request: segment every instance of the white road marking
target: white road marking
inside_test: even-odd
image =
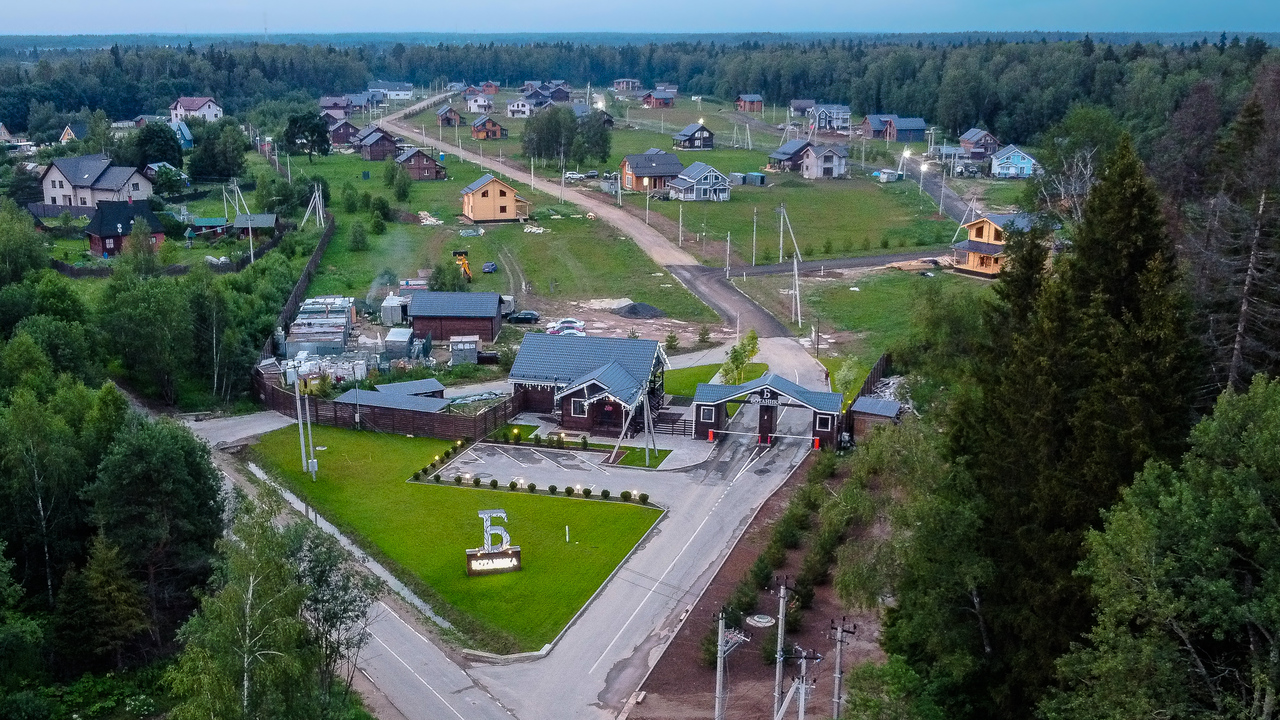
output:
[[[504,450],[500,447],[494,446],[495,449],[502,454],[518,464],[522,467],[527,467],[530,466],[518,460]]]
[[[756,450],[753,448],[747,462],[725,489],[701,523],[663,573],[638,605],[631,615],[601,654],[598,660],[587,673],[592,674],[602,661],[650,597],[655,594],[658,585],[663,585],[666,577],[688,548],[709,519],[713,516],[715,510],[737,481],[754,463],[753,457]]]
[[[558,463],[555,459],[545,454],[539,450],[534,449],[533,452],[543,458],[553,463],[557,467],[563,471],[569,472],[569,470],[563,466]]]
[[[376,640],[393,656],[399,661],[429,690],[460,720],[466,719],[438,692],[428,683],[406,662],[379,637],[374,633],[370,632],[371,636]]]

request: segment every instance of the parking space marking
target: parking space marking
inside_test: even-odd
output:
[[[569,472],[569,468],[567,468],[562,465],[553,458],[545,454],[541,450],[534,449],[533,452],[543,458],[553,463],[557,467],[563,471]]]
[[[529,465],[520,461],[504,450],[501,447],[493,446],[496,450],[514,462],[518,464],[522,467],[529,467]]]

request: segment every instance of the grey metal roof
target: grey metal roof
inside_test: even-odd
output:
[[[963,141],[978,142],[986,135],[991,135],[988,131],[980,129],[975,127],[965,132],[959,139]]]
[[[702,176],[710,172],[721,174],[714,168],[703,162],[699,161],[692,164],[686,168],[680,173],[680,177],[691,181],[695,181]]]
[[[97,209],[85,229],[86,233],[100,237],[129,235],[135,218],[140,218],[147,222],[151,233],[163,233],[163,226],[145,201],[131,203],[127,201],[99,201]]]
[[[334,402],[361,406],[408,410],[423,412],[442,412],[449,404],[449,400],[441,398],[423,397],[393,392],[383,392],[353,389],[339,396]]]
[[[347,107],[351,104],[350,98],[343,96],[325,96],[320,98],[319,105],[326,108]]]
[[[850,410],[856,412],[883,417],[893,418],[898,416],[901,408],[901,403],[893,400],[873,398],[868,396],[857,397]]]
[[[126,167],[110,166],[105,169],[92,184],[92,189],[109,190],[115,191],[122,189],[136,172],[133,167]]]
[[[996,256],[1004,254],[1005,245],[997,243],[991,243],[969,240],[965,240],[952,245],[953,249],[968,252],[972,252],[985,255]]]
[[[439,392],[444,390],[444,386],[437,380],[433,378],[375,385],[376,389],[381,392],[408,395],[422,395],[433,392]]]
[[[865,120],[873,130],[880,130],[884,129],[886,120],[897,120],[898,116],[891,114],[869,114],[865,116]]]
[[[393,136],[387,133],[380,131],[375,131],[359,139],[359,144],[366,146],[371,146],[384,139],[392,142],[396,142]]]
[[[675,154],[652,148],[644,153],[625,156],[624,160],[636,177],[672,177],[677,176],[684,170],[684,166]]]
[[[802,139],[796,139],[785,143],[775,151],[768,156],[770,159],[783,160],[788,160],[793,158],[813,143]]]
[[[1015,145],[1008,145],[995,152],[992,156],[993,161],[998,161],[1002,160],[1009,155],[1015,152],[1022,154],[1025,157],[1032,163],[1036,162],[1032,156],[1019,148]]]
[[[642,386],[648,379],[656,360],[666,361],[657,341],[643,339],[559,336],[537,333],[528,333],[524,337],[508,380],[513,383],[545,384],[564,387],[594,379],[603,385],[607,382],[628,382],[615,370],[606,370],[606,366],[614,365],[627,376]],[[619,393],[626,389],[619,387]]]
[[[338,120],[333,123],[329,126],[329,131],[332,132],[343,125],[350,125],[355,128],[355,125],[348,120],[344,119],[342,120]]]
[[[816,101],[811,99],[792,99],[789,105],[791,109],[799,111],[806,111],[816,105]]]
[[[746,102],[763,102],[763,98],[760,94],[750,93],[745,94],[739,94],[736,99]]]
[[[843,403],[843,396],[839,393],[808,389],[769,371],[759,378],[740,385],[716,385],[699,383],[695,392],[694,403],[714,404],[741,397],[747,394],[767,387],[818,412],[840,413]]]
[[[492,120],[488,115],[481,115],[472,122],[472,127],[479,127],[483,126],[486,122]],[[494,120],[495,125],[499,124]]]
[[[438,109],[436,114],[439,116],[443,116],[450,111],[453,110],[450,105],[446,105]]]
[[[251,223],[253,228],[274,228],[277,218],[276,214],[266,213],[258,213],[254,214],[241,214],[236,217],[233,223],[233,227],[237,229],[244,229],[249,228]]]
[[[404,151],[396,157],[395,162],[398,163],[402,163],[410,158],[414,155],[420,153],[429,158],[433,156],[423,148],[410,148]]]
[[[848,148],[838,145],[813,145],[810,149],[815,155],[820,156],[830,152],[840,157],[848,157]]]
[[[500,297],[496,292],[452,292],[418,291],[412,295],[407,314],[411,317],[465,317],[488,318],[498,317]]]
[[[831,114],[851,114],[850,106],[838,104],[815,104],[813,107],[814,113],[825,112]]]
[[[894,119],[894,125],[899,130],[926,130],[928,126],[923,118],[915,117],[908,118],[904,117]]]
[[[628,407],[633,407],[640,400],[648,375],[638,378],[630,373],[618,363],[614,361],[593,370],[568,382],[556,395],[558,399],[581,388],[589,388],[593,384],[601,388],[601,392],[587,393],[588,400],[605,395],[612,396]]]
[[[987,219],[1002,229],[1008,229],[1010,228],[1025,231],[1030,230],[1033,224],[1034,219],[1032,215],[1028,213],[1017,213],[1013,214],[988,214],[983,216],[983,219]]]
[[[111,164],[110,158],[104,154],[95,154],[75,157],[58,158],[51,161],[51,165],[60,171],[74,187],[91,187],[96,180]]]
[[[682,140],[687,139],[691,137],[700,130],[707,130],[708,133],[714,134],[701,123],[691,123],[680,131],[672,135],[673,139]]]
[[[675,99],[675,92],[663,90],[653,90],[646,94],[656,99]]]
[[[412,91],[414,87],[412,83],[406,82],[388,81],[376,80],[368,85],[368,90],[380,90],[388,92],[397,91]]]
[[[495,179],[491,174],[486,173],[475,181],[464,188],[460,192],[460,194],[467,194],[476,191],[489,182]]]

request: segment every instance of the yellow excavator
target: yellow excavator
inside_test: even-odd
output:
[[[469,284],[472,280],[472,274],[469,267],[468,255],[468,251],[464,250],[456,250],[452,252],[455,259],[455,263],[459,266],[462,273]]]

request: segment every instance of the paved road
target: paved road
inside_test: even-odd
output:
[[[696,294],[731,326],[740,325],[744,332],[749,328],[755,328],[759,337],[784,337],[792,335],[790,328],[752,300],[725,278],[723,268],[714,268],[698,265],[678,265],[667,268],[678,280]]]
[[[825,269],[875,268],[891,264],[949,255],[949,251],[936,250],[849,258],[836,258],[799,262],[798,266],[801,273],[819,272]],[[793,263],[774,264],[753,266],[730,269],[733,276],[740,277],[744,274],[748,276],[755,276],[793,273]]]
[[[232,444],[243,439],[259,435],[293,424],[295,420],[274,411],[262,411],[254,414],[219,418],[197,421],[187,420],[186,424],[194,433],[212,447],[216,447],[222,444]]]

